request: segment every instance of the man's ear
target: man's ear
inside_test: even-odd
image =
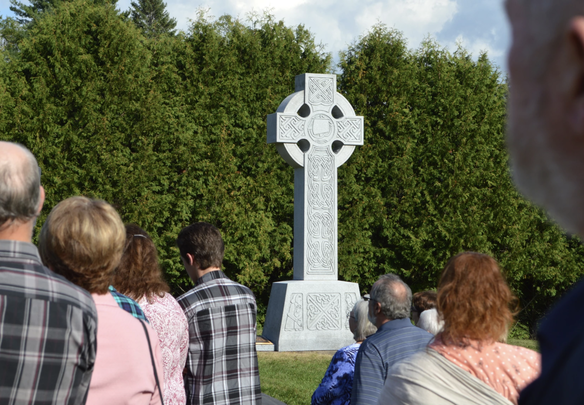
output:
[[[187,263],[191,266],[193,266],[195,262],[193,255],[189,253],[186,254],[186,259]]]
[[[37,208],[37,215],[39,215],[41,211],[44,204],[45,198],[45,191],[43,187],[41,185],[40,187],[39,200],[39,204]]]
[[[380,312],[381,314],[381,305],[380,303],[376,301],[374,304],[374,315],[377,316]]]

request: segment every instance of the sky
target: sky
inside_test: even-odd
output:
[[[375,23],[382,23],[403,32],[410,48],[417,48],[422,40],[429,35],[436,39],[438,43],[453,52],[460,42],[476,59],[481,51],[487,51],[490,60],[506,72],[506,55],[510,40],[510,33],[503,7],[503,0],[315,0],[166,0],[168,13],[178,21],[177,28],[187,31],[191,20],[196,19],[199,9],[206,9],[211,16],[217,17],[226,14],[245,20],[252,11],[260,14],[267,11],[290,26],[302,24],[314,34],[316,43],[322,43],[327,51],[332,53],[334,61],[338,62],[338,52],[345,49],[367,32]],[[0,0],[0,16],[12,16],[9,0]],[[118,8],[125,10],[129,8],[131,0],[118,0]]]

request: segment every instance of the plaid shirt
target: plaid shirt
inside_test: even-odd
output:
[[[125,295],[118,292],[114,287],[110,285],[109,290],[114,299],[120,308],[129,313],[136,318],[144,321],[149,322],[140,306],[137,302]]]
[[[185,312],[189,325],[189,347],[185,385],[187,396],[187,403],[191,405],[206,404],[222,405],[227,404],[252,404],[261,403],[261,395],[257,357],[255,345],[256,337],[256,300],[250,289],[231,280],[221,271],[211,271],[196,281],[196,286],[177,300]]]
[[[97,312],[91,294],[42,266],[36,246],[24,242],[0,240],[0,404],[30,404],[44,405],[53,404],[85,404],[96,355]]]

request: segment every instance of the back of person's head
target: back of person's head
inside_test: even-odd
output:
[[[216,267],[221,268],[224,254],[224,243],[219,230],[214,226],[205,222],[198,222],[184,228],[179,234],[177,240],[177,244],[181,257],[186,258],[187,254],[191,254],[196,262],[199,269],[204,270],[211,267]]]
[[[355,341],[359,342],[365,340],[369,336],[373,334],[377,331],[377,327],[370,322],[368,318],[368,301],[361,300],[356,302],[353,308],[352,312],[356,323],[356,327],[353,336]]]
[[[412,293],[410,287],[399,278],[399,276],[390,273],[380,276],[377,282],[373,286],[370,294],[371,300],[380,304],[382,313],[387,319],[391,320],[409,318],[412,299]]]
[[[147,232],[135,224],[128,224],[125,226],[126,232],[126,239],[124,251],[120,262],[114,274],[113,285],[118,291],[138,301],[141,297],[151,298],[154,294],[163,297],[165,292],[169,292],[170,290],[163,277],[162,271],[159,265],[156,247]]]
[[[443,341],[448,344],[465,344],[468,339],[492,342],[498,341],[505,332],[514,318],[510,306],[514,301],[514,297],[507,284],[496,261],[490,256],[474,252],[464,252],[453,257],[449,260],[444,269],[438,287],[438,310],[444,322],[442,337]]]
[[[439,320],[439,315],[436,308],[431,308],[421,312],[419,320],[416,326],[431,333],[435,335],[441,331],[443,326],[443,321]]]
[[[429,290],[423,291],[413,294],[413,307],[420,313],[426,310],[431,309],[436,307],[437,301],[437,292]]]
[[[84,197],[71,197],[57,204],[50,213],[41,230],[39,241],[39,252],[45,265],[68,280],[92,293],[105,294],[112,280],[114,270],[119,263],[124,248],[125,236],[124,225],[119,215],[113,207],[104,201],[91,199]]]
[[[37,216],[41,197],[40,192],[40,172],[38,164],[35,158],[30,151],[21,145],[13,143],[0,141],[0,229],[5,226],[16,220],[26,223]]]

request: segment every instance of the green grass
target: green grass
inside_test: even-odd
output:
[[[540,352],[539,351],[538,343],[536,340],[522,339],[508,339],[507,343],[511,345],[520,346],[533,350]]]
[[[320,383],[334,352],[258,352],[258,357],[261,387],[263,392],[289,405],[305,405],[310,404],[311,396]],[[524,347],[538,351],[537,341],[525,339],[509,339],[508,344]]]
[[[258,352],[258,359],[262,392],[275,398],[289,405],[303,405],[310,404],[312,394],[320,383],[329,364],[334,352],[326,353],[314,352]]]

